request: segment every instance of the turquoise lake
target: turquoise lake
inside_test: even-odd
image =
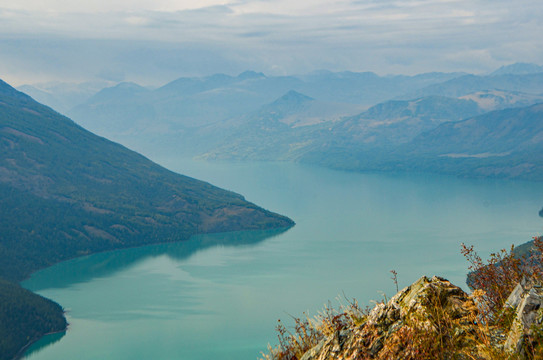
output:
[[[242,194],[250,201],[291,218],[298,224],[287,231],[259,231],[197,236],[184,243],[168,244],[97,254],[58,264],[35,274],[22,285],[61,304],[67,311],[69,326],[67,333],[48,336],[30,348],[25,358],[33,360],[66,359],[164,360],[169,359],[200,360],[219,359],[254,360],[277,338],[274,329],[279,318],[289,323],[290,315],[315,314],[330,300],[334,305],[338,296],[358,299],[363,306],[396,293],[390,270],[397,270],[400,288],[408,285],[423,275],[440,275],[465,288],[465,277],[468,265],[460,253],[460,243],[472,244],[483,256],[513,244],[521,244],[541,233],[543,221],[537,214],[543,205],[543,185],[534,183],[497,180],[474,180],[432,175],[382,174],[350,173],[291,163],[214,163],[172,159],[154,159],[170,169]]]

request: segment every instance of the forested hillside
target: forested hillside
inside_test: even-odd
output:
[[[70,258],[101,251],[188,239],[192,234],[241,230],[285,228],[293,225],[293,221],[247,202],[242,196],[167,170],[136,153],[87,131],[68,119],[0,81],[0,203],[0,355],[0,359],[10,359],[26,345],[47,333],[64,330],[66,326],[62,307],[4,280],[20,281],[36,270]]]
[[[0,209],[4,228],[0,236],[0,275],[13,280],[20,280],[37,269],[68,258],[93,252],[152,243],[182,240],[196,233],[286,227],[292,225],[291,220],[260,208],[244,200],[242,196],[166,170],[138,154],[98,136],[93,135],[62,116],[3,83],[0,87],[0,146],[3,156],[0,160],[0,190],[3,194]]]
[[[18,285],[0,279],[0,360],[10,360],[19,353],[20,349],[44,335],[48,333],[63,331],[66,327],[66,321],[64,318],[62,308],[57,304],[51,301],[22,288]]]

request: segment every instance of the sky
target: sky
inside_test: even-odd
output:
[[[321,69],[336,71],[373,71],[380,75],[393,74],[414,74],[433,71],[462,71],[481,74],[515,62],[528,62],[543,65],[543,0],[344,0],[86,0],[0,0],[0,78],[16,86],[51,81],[81,82],[86,81],[133,81],[145,85],[160,85],[182,76],[203,76],[215,73],[237,74],[247,70],[261,71],[268,75],[302,74]]]

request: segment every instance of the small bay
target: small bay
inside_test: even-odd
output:
[[[38,272],[24,282],[24,286],[58,302],[67,310],[69,329],[60,339],[58,334],[45,338],[27,351],[26,359],[38,360],[61,359],[181,359],[185,360],[222,359],[254,360],[276,337],[274,329],[279,317],[288,323],[291,315],[316,314],[330,299],[334,305],[338,296],[358,299],[362,306],[396,293],[390,270],[397,270],[400,287],[406,286],[423,275],[441,275],[463,287],[468,265],[460,253],[460,243],[472,244],[485,256],[504,247],[525,242],[540,233],[543,221],[537,214],[543,204],[543,188],[537,183],[482,179],[463,179],[434,175],[351,173],[292,163],[261,163],[205,162],[163,158],[154,160],[175,171],[242,194],[250,201],[293,219],[298,224],[289,230],[263,231],[199,235],[184,243],[164,244],[92,255],[64,262]]]

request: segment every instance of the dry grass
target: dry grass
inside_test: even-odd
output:
[[[543,277],[542,265],[543,242],[541,237],[534,237],[533,251],[526,257],[515,256],[513,246],[509,251],[505,250],[492,254],[487,261],[483,261],[473,248],[462,244],[461,252],[470,263],[469,285],[474,291],[463,305],[466,312],[461,315],[452,315],[446,294],[437,292],[426,298],[431,302],[425,305],[426,312],[413,314],[405,319],[402,325],[386,336],[386,340],[378,352],[370,351],[371,344],[383,337],[382,331],[375,327],[364,325],[369,309],[361,310],[355,300],[350,301],[336,309],[328,305],[315,318],[294,318],[294,327],[288,328],[280,322],[277,327],[279,344],[276,348],[269,347],[269,354],[263,354],[264,360],[298,360],[309,350],[326,338],[336,337],[344,330],[361,337],[344,345],[341,355],[323,355],[322,359],[375,359],[379,360],[392,359],[414,360],[423,359],[509,360],[518,359],[518,355],[506,353],[503,349],[503,339],[510,329],[514,313],[511,309],[506,309],[504,305],[509,295],[518,282],[525,278],[537,283],[542,283]],[[533,328],[528,337],[525,359],[543,359],[543,328]],[[397,285],[397,273],[391,270],[393,282]]]
[[[347,305],[340,303],[338,310],[329,303],[315,317],[309,318],[305,313],[303,318],[291,316],[295,325],[289,327],[285,326],[279,319],[276,328],[278,339],[278,344],[275,348],[268,344],[268,354],[262,354],[264,360],[298,360],[309,350],[315,346],[326,337],[347,329],[361,325],[369,312],[369,308],[361,309],[356,300],[349,300],[344,296]]]

